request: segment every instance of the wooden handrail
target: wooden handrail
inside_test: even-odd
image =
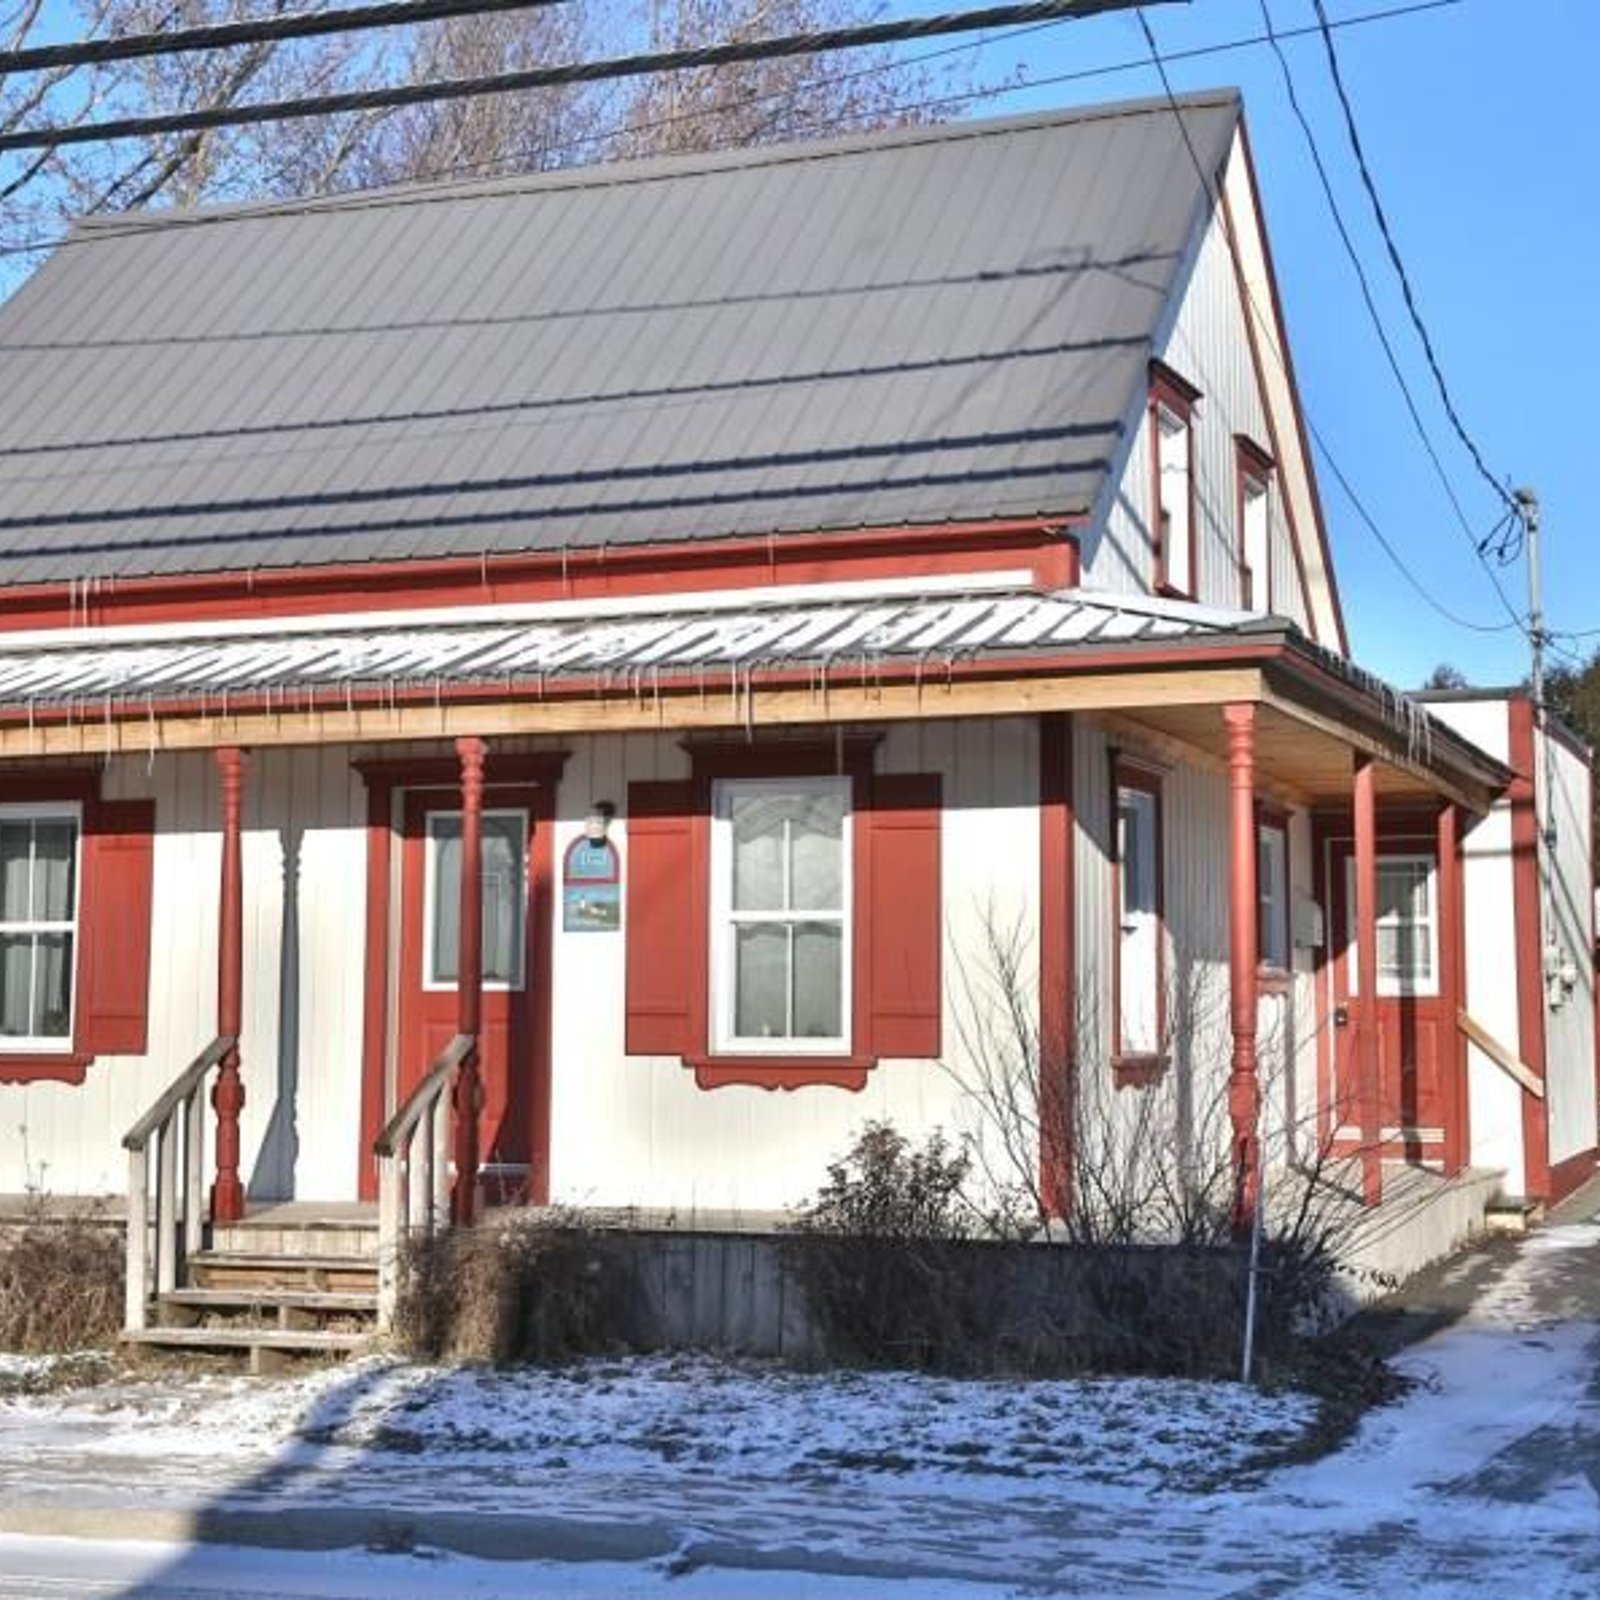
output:
[[[129,1151],[145,1150],[152,1135],[167,1119],[172,1111],[183,1102],[204,1077],[237,1043],[236,1036],[218,1035],[169,1086],[155,1103],[123,1137],[122,1146]]]
[[[381,1158],[393,1157],[399,1145],[415,1128],[429,1105],[443,1090],[445,1081],[476,1047],[476,1035],[456,1034],[435,1060],[426,1075],[394,1114],[374,1141],[374,1154]]]
[[[1545,1086],[1535,1072],[1512,1050],[1493,1035],[1465,1010],[1460,1010],[1457,1021],[1459,1029],[1491,1059],[1529,1094],[1540,1099],[1545,1098]]]

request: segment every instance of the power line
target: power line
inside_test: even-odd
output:
[[[1407,310],[1421,343],[1443,405],[1454,430],[1471,457],[1477,471],[1505,506],[1516,510],[1516,501],[1489,469],[1479,448],[1468,432],[1456,408],[1430,336],[1419,309],[1408,272],[1401,257],[1363,148],[1349,94],[1346,90],[1329,20],[1322,0],[1313,1],[1334,87],[1343,112],[1348,138],[1381,235],[1402,290]]]
[[[1315,134],[1301,104],[1287,56],[1275,32],[1267,1],[1260,0],[1260,9],[1270,44],[1280,67],[1290,107],[1302,133],[1337,232],[1356,275],[1368,314],[1415,428],[1462,527],[1470,536],[1471,528],[1463,508],[1437,450],[1425,426],[1414,397],[1380,315],[1368,277],[1338,201]]]
[[[1290,106],[1303,134],[1337,232],[1356,275],[1366,309],[1411,420],[1455,514],[1459,527],[1478,560],[1483,563],[1499,601],[1511,620],[1510,626],[1522,627],[1522,618],[1487,561],[1487,550],[1506,529],[1517,521],[1514,507],[1485,539],[1476,538],[1448,473],[1423,419],[1375,300],[1371,284],[1338,201],[1315,135],[1301,104],[1287,57],[1275,34],[1267,1],[1260,0],[1263,20],[1283,76]],[[1504,565],[1506,545],[1501,543],[1499,558]],[[1452,618],[1466,626],[1464,619]],[[1358,507],[1367,521],[1365,510]]]
[[[0,244],[0,260],[147,234],[171,226],[174,216],[190,227],[303,216],[313,211],[386,209],[417,205],[448,204],[483,197],[483,188],[466,195],[452,179],[496,173],[508,166],[530,166],[607,141],[630,130],[621,126],[493,160],[437,168],[426,178],[383,189],[361,189],[286,200],[246,204],[227,209],[168,212],[152,220],[149,212],[127,213],[119,221],[76,232]],[[996,89],[980,89],[904,103],[897,108],[907,113],[937,110],[1044,88],[1148,70],[1151,59],[1143,55],[1117,62],[1055,74]],[[1467,0],[1414,0],[1346,17],[1331,23],[1337,31],[1461,6]],[[1175,62],[1207,58],[1267,44],[1267,35],[1257,33],[1172,52],[1163,59]],[[646,126],[652,129],[704,119],[706,112],[696,111],[654,119]],[[1319,31],[1314,25],[1277,30],[1279,41],[1309,36]],[[1059,18],[1002,33],[1001,38],[1058,25],[1071,18]],[[823,80],[830,83],[889,69],[884,65]],[[736,101],[743,105],[784,97],[786,90]],[[716,150],[733,141],[709,141],[702,149]],[[812,126],[823,132],[842,123],[816,122]],[[913,62],[949,52],[943,51],[913,58]]]
[[[1439,601],[1409,567],[1355,491],[1308,410],[1302,403],[1301,410],[1311,437],[1356,512],[1400,573],[1426,603],[1454,624],[1474,632],[1497,633],[1523,628],[1522,620],[1513,612],[1513,621],[1486,625],[1461,616]],[[1231,223],[1193,142],[1166,69],[1166,63],[1142,7],[1135,7],[1135,13],[1169,106],[1203,189],[1222,218],[1224,238],[1239,282],[1256,317],[1267,321],[1245,274]],[[1276,340],[1266,341],[1289,378],[1287,361]]]
[[[79,67],[333,34],[412,25],[460,16],[537,9],[560,4],[566,0],[393,0],[389,3],[237,21],[182,30],[139,33],[0,52],[0,75]]]
[[[733,65],[904,42],[913,39],[1011,26],[1036,21],[1079,18],[1129,8],[1136,0],[1025,0],[972,11],[945,13],[858,26],[619,57],[456,79],[291,99],[26,130],[0,135],[0,151],[48,148],[160,134],[269,123],[293,119],[612,80],[706,67]]]

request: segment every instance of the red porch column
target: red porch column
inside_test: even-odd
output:
[[[244,755],[237,747],[223,747],[214,752],[221,782],[222,851],[218,938],[217,1035],[237,1039],[242,1027],[242,867],[241,822]],[[245,1101],[237,1042],[222,1059],[211,1099],[216,1115],[216,1171],[211,1197],[211,1220],[222,1223],[238,1221],[244,1214],[244,1193],[240,1175],[240,1113]]]
[[[1378,1205],[1382,1195],[1381,1136],[1376,938],[1377,886],[1375,764],[1370,756],[1357,755],[1354,768],[1354,813],[1357,992],[1355,1003],[1355,1059],[1360,1133],[1363,1200],[1368,1205]]]
[[[481,1031],[482,987],[482,819],[486,744],[481,738],[467,737],[455,741],[461,770],[461,833],[457,1033],[473,1038],[473,1046],[458,1068],[453,1099],[456,1178],[451,1201],[452,1222],[463,1226],[475,1220],[479,1155],[478,1126],[483,1097],[476,1042]]]
[[[1239,1232],[1250,1227],[1259,1195],[1259,1129],[1260,1097],[1257,1060],[1257,1030],[1258,902],[1255,815],[1254,704],[1241,702],[1223,708],[1227,735],[1230,790],[1230,1010],[1232,1046],[1228,1094],[1234,1179],[1233,1222]]]
[[[1039,716],[1040,774],[1040,872],[1039,1161],[1039,1200],[1050,1217],[1065,1217],[1072,1199],[1075,1096],[1075,1033],[1077,989],[1075,934],[1075,817],[1073,783],[1073,716],[1063,712]]]
[[[1445,1033],[1440,1062],[1444,1091],[1444,1167],[1448,1177],[1460,1173],[1467,1164],[1469,1141],[1466,1038],[1456,1023],[1465,991],[1463,960],[1464,938],[1464,908],[1460,846],[1460,810],[1447,801],[1440,806],[1437,822],[1437,854],[1438,860],[1440,987],[1445,1013],[1442,1023]]]

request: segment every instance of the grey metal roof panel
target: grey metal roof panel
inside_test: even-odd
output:
[[[1097,494],[1204,193],[1166,100],[767,149],[313,202],[84,224],[0,312],[0,584],[536,549],[1084,511]],[[1186,131],[1208,170],[1219,165],[1238,119],[1237,97],[1214,93],[1182,101]]]
[[[1261,618],[1176,602],[1155,602],[1085,589],[1047,593],[991,586],[885,597],[869,592],[729,598],[719,603],[585,615],[581,611],[497,621],[480,614],[456,623],[408,621],[253,632],[190,634],[160,641],[64,639],[0,650],[0,708],[107,705],[286,689],[301,691],[376,685],[411,687],[438,682],[503,688],[508,679],[581,677],[627,669],[667,674],[901,660],[939,662],[1036,650],[1047,645],[1131,644],[1154,637],[1191,642],[1221,641],[1261,626]]]

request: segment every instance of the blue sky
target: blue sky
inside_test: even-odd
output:
[[[1590,0],[1457,0],[1432,10],[1337,30],[1337,47],[1371,168],[1458,409],[1496,478],[1534,486],[1543,502],[1546,615],[1551,629],[1600,629],[1600,409],[1586,391],[1595,357],[1594,300],[1600,281],[1600,138],[1595,134],[1593,62],[1600,53],[1600,8]],[[1363,305],[1269,47],[1255,45],[1169,66],[1174,88],[1241,87],[1305,406],[1367,508],[1432,599],[1481,626],[1508,621],[1415,431]],[[1528,643],[1519,631],[1480,632],[1448,622],[1396,571],[1320,459],[1318,469],[1353,650],[1363,664],[1401,686],[1416,686],[1439,661],[1453,662],[1475,683],[1518,682],[1528,670]],[[1283,45],[1302,100],[1404,371],[1470,526],[1487,533],[1502,509],[1449,428],[1386,259],[1350,151],[1320,40],[1312,35]],[[1150,59],[1134,16],[1116,12],[999,42],[987,54],[994,67],[1023,63],[1030,79]],[[1260,0],[1198,0],[1146,8],[1163,55],[1263,34]],[[1149,64],[1005,96],[998,110],[1159,94]],[[1407,4],[1407,0],[1324,0],[1335,22]],[[1311,0],[1270,0],[1279,31],[1313,23]],[[1525,611],[1527,577],[1520,561],[1499,573],[1508,596]],[[1599,638],[1558,643],[1587,657]]]

